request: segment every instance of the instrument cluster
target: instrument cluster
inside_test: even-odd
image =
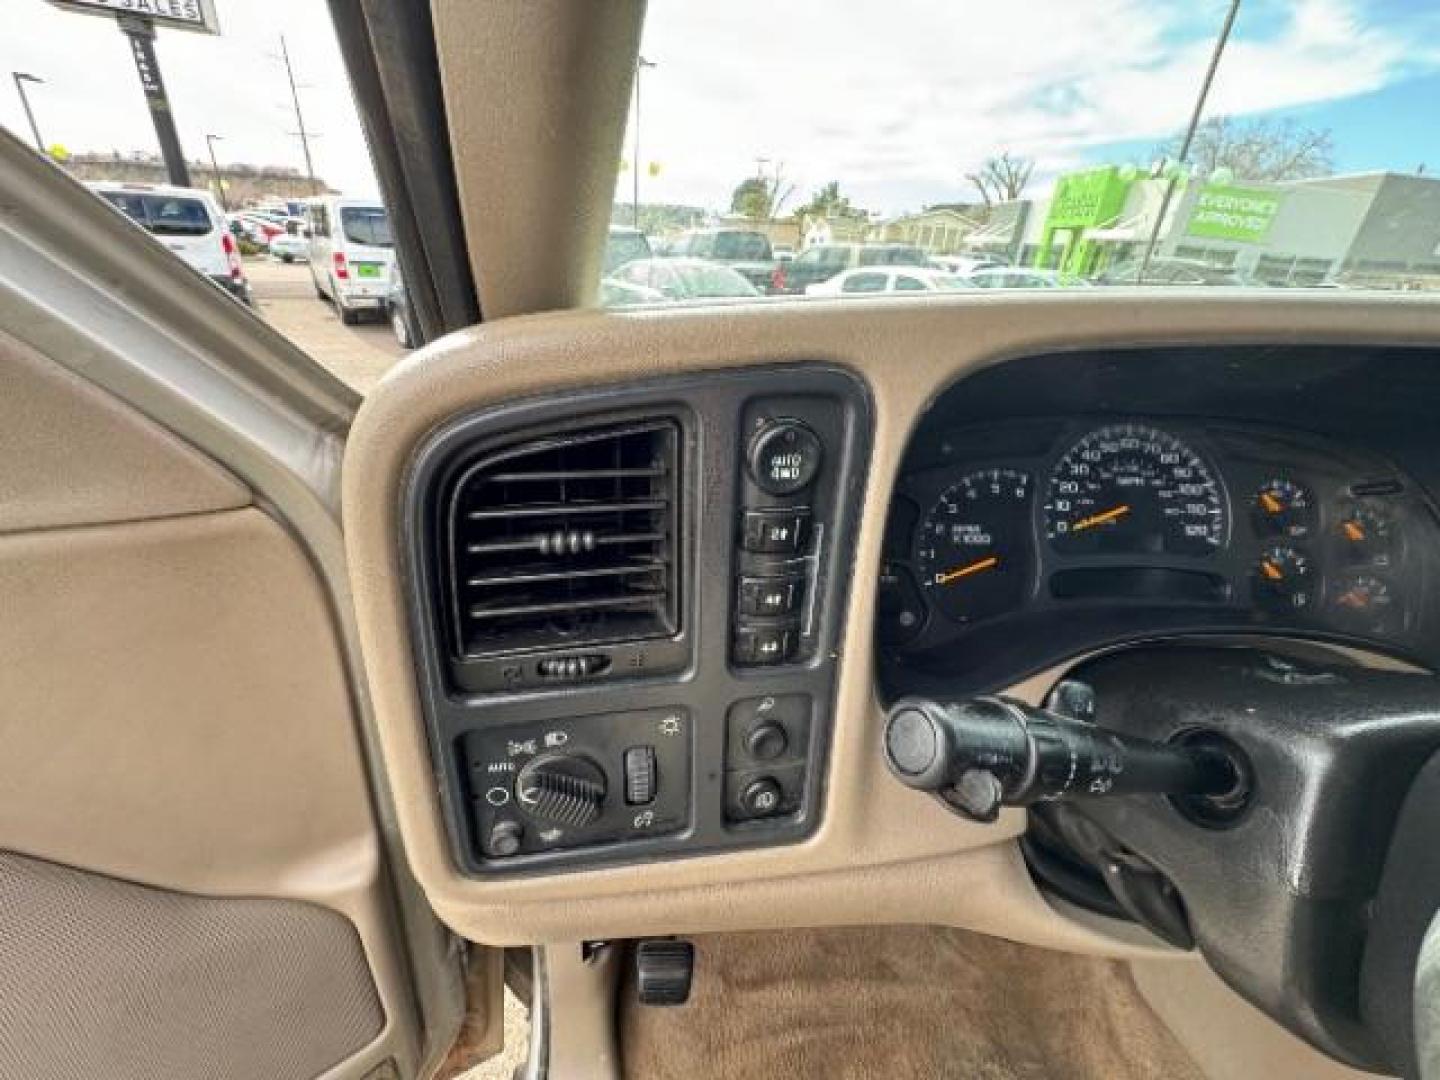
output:
[[[1309,436],[1233,424],[1122,417],[1087,422],[1028,420],[945,432],[906,467],[893,505],[880,591],[878,638],[882,652],[913,668],[960,675],[1024,655],[1065,655],[1127,639],[1193,632],[1257,631],[1385,644],[1398,653],[1413,652],[1429,625],[1424,597],[1436,535],[1434,516],[1418,487],[1383,460]]]

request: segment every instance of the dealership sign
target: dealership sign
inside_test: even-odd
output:
[[[126,16],[144,19],[158,27],[216,34],[220,31],[213,0],[48,0],[53,6],[73,12],[106,16]]]
[[[1281,204],[1281,196],[1274,191],[1207,184],[1199,193],[1187,227],[1187,235],[1253,243],[1265,239]]]

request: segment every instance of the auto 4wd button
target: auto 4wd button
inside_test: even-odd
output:
[[[779,496],[792,494],[808,486],[818,474],[823,456],[822,443],[814,431],[801,422],[791,419],[779,419],[768,424],[754,437],[749,448],[748,463],[752,478],[758,487],[769,494]]]

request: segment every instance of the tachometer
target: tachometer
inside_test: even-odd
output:
[[[1207,555],[1219,547],[1227,536],[1228,520],[1223,492],[1207,465],[1191,447],[1172,435],[1147,426],[1117,423],[1089,432],[1064,454],[1051,473],[1045,507],[1046,533],[1056,550],[1069,554],[1134,554]]]
[[[964,623],[992,616],[1021,605],[1032,584],[1032,561],[1030,536],[1031,476],[1014,470],[992,469],[969,473],[947,488],[925,515],[918,532],[917,555],[924,588],[935,606],[950,619]]]

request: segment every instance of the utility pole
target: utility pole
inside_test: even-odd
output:
[[[206,133],[205,137],[208,146],[218,194],[222,209],[228,213],[229,209],[225,191],[225,182],[220,172],[216,156],[214,144],[217,141],[224,141],[222,136]]]
[[[25,83],[43,84],[44,80],[36,76],[22,72],[12,72],[12,76],[31,130],[37,150],[44,156],[46,151],[36,119],[29,101],[25,87]]]
[[[1196,100],[1178,156],[1177,166],[1183,167],[1187,158],[1222,55],[1229,38],[1242,0],[1232,0],[1214,48]],[[1159,233],[1173,197],[1177,177],[1173,175],[1168,178],[1159,210],[1154,220],[1136,283],[1143,284],[1153,257]]]
[[[305,161],[306,171],[312,195],[318,194],[316,181],[309,141],[315,134],[306,130],[295,78],[284,34],[280,38],[283,60],[285,67],[298,128],[297,134],[301,142]]]
[[[125,15],[117,18],[117,24],[128,40],[131,47],[142,88],[153,122],[170,183],[180,187],[191,187],[187,163],[184,158],[165,86],[162,80],[154,47],[155,27],[150,19]]]
[[[637,56],[635,79],[635,128],[632,149],[632,222],[634,229],[640,229],[639,210],[640,161],[641,145],[641,84],[643,71],[648,68],[653,68],[658,65],[641,56]]]

